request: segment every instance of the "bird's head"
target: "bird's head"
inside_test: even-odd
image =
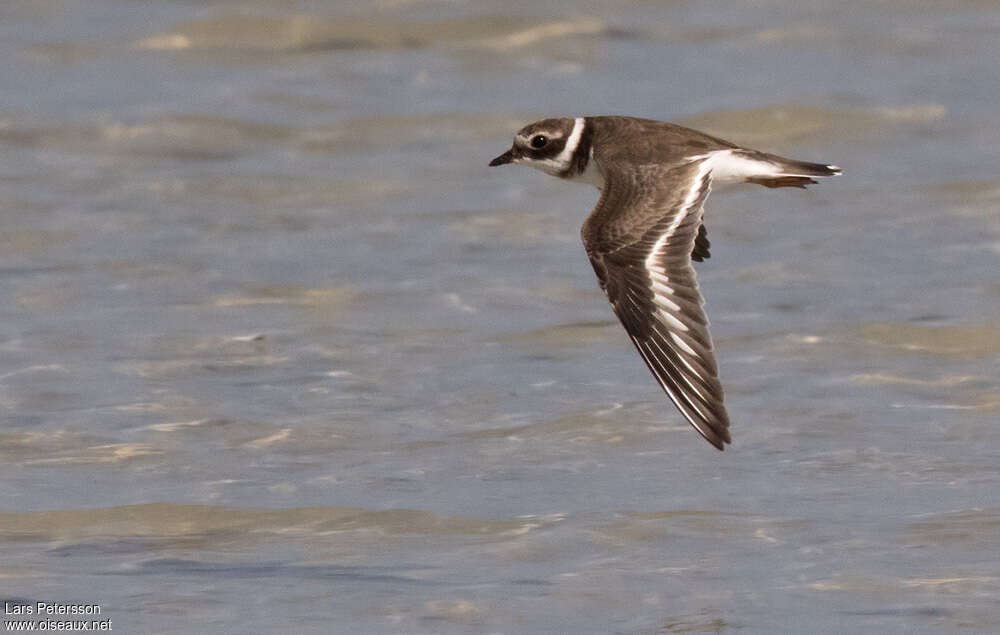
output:
[[[512,163],[530,166],[553,176],[565,176],[570,173],[575,151],[580,142],[584,127],[584,118],[549,118],[527,125],[516,134],[511,149],[490,161],[489,166],[496,166]]]

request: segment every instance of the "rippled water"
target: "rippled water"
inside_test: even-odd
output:
[[[0,590],[8,603],[97,603],[119,633],[333,633],[988,632],[1000,630],[1000,503],[997,499],[1000,402],[1000,113],[1000,4],[986,0],[834,3],[466,2],[388,0],[372,3],[13,0],[0,6],[0,313]],[[707,213],[713,256],[699,267],[733,424],[734,445],[718,454],[683,421],[646,372],[598,289],[577,234],[598,193],[527,170],[485,168],[519,126],[543,115],[620,113],[679,121],[747,145],[844,167],[845,175],[804,191],[741,189],[713,194]]]

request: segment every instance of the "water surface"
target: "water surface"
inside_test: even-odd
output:
[[[19,0],[0,7],[0,293],[0,475],[0,591],[11,602],[97,603],[118,632],[335,633],[990,632],[1000,630],[1000,506],[998,492],[1000,176],[999,5],[987,1],[738,4],[384,1],[375,3],[151,2]],[[598,289],[577,234],[598,193],[523,169],[486,169],[520,126],[540,116],[621,113],[678,121],[747,145],[844,167],[844,176],[801,192],[742,188],[712,195],[706,216],[713,256],[699,267],[733,426],[734,445],[718,454],[686,424],[651,380]]]

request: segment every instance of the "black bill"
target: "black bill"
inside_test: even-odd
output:
[[[513,160],[513,150],[511,149],[490,161],[489,166],[492,167],[511,163]]]

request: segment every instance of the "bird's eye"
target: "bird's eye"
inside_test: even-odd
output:
[[[532,148],[539,149],[544,147],[547,143],[548,139],[543,135],[536,135],[530,140],[530,144]]]

